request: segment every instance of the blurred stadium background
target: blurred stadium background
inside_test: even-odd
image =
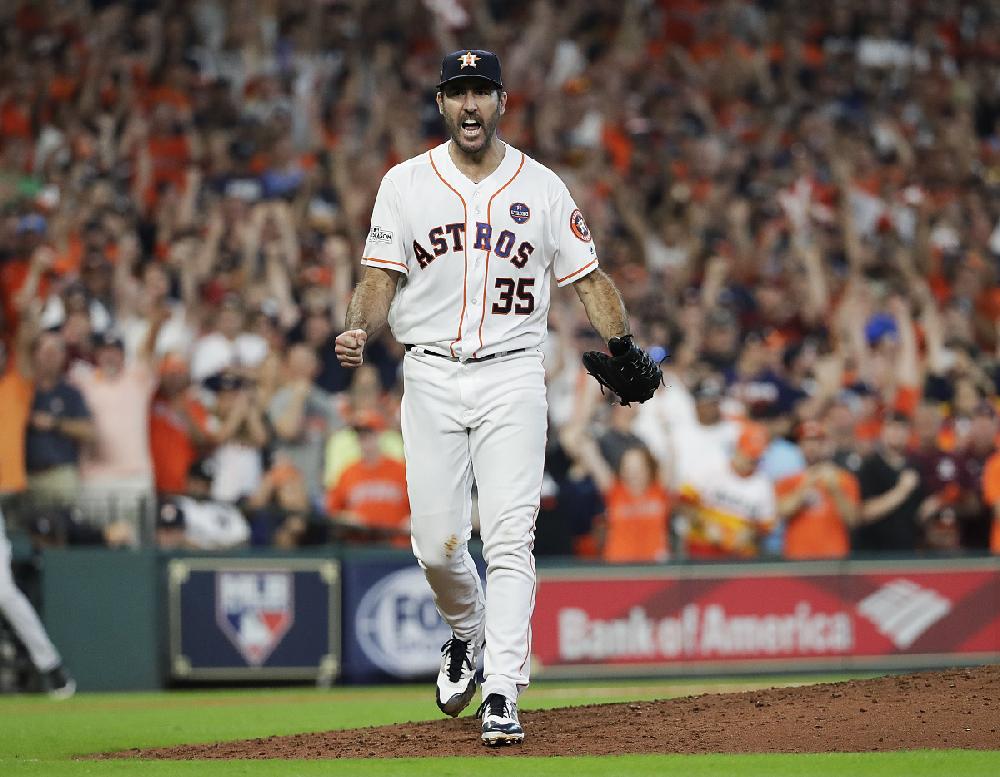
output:
[[[444,632],[408,548],[398,417],[401,349],[386,332],[371,345],[365,369],[342,371],[331,349],[353,285],[377,185],[385,169],[442,141],[433,89],[441,54],[467,45],[499,52],[510,97],[500,136],[559,172],[586,215],[604,267],[622,288],[640,344],[666,361],[667,386],[642,407],[612,407],[580,367],[580,352],[597,346],[573,294],[554,297],[546,350],[550,414],[547,472],[536,541],[540,577],[534,651],[539,677],[869,669],[976,663],[1000,658],[1000,465],[997,391],[1000,384],[1000,12],[994,2],[843,0],[822,3],[674,0],[530,2],[312,0],[14,0],[0,4],[0,499],[17,579],[38,606],[53,639],[83,689],[147,689],[200,681],[366,681],[417,678],[435,670]],[[0,628],[0,692],[38,687],[28,657],[9,628]]]

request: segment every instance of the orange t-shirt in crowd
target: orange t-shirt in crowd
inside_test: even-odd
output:
[[[1000,554],[1000,520],[997,516],[997,506],[1000,502],[1000,452],[993,454],[987,461],[982,476],[982,487],[984,500],[994,511],[990,542],[991,553]]]
[[[79,234],[71,234],[64,247],[56,250],[57,255],[53,265],[53,270],[60,275],[66,275],[78,272],[80,267],[83,254],[83,242]]]
[[[187,424],[165,400],[157,398],[153,402],[150,412],[150,446],[157,492],[174,494],[186,492],[187,471],[198,456],[199,452],[187,429]],[[186,409],[191,418],[203,433],[207,432],[208,414],[203,405],[195,398],[189,396],[186,400]]]
[[[404,527],[410,513],[405,474],[405,465],[400,460],[382,457],[372,464],[362,460],[349,465],[341,474],[336,484],[327,494],[327,509],[332,514],[346,511],[357,515],[367,527],[392,529]],[[393,543],[404,547],[408,544],[404,536],[393,539]]]
[[[786,558],[797,559],[842,558],[848,555],[850,548],[848,529],[832,497],[825,487],[817,486],[811,490],[803,506],[787,520],[784,542],[784,554]],[[840,486],[850,501],[856,505],[860,503],[860,490],[856,478],[842,469],[839,473]],[[775,492],[780,500],[800,487],[807,474],[803,472],[778,481]]]
[[[26,104],[12,100],[7,100],[0,107],[0,134],[7,138],[13,138],[32,139],[32,125],[30,108]]]
[[[670,497],[660,484],[651,484],[642,494],[635,494],[617,479],[604,495],[606,508],[606,532],[602,559],[612,562],[640,562],[661,561],[667,558],[669,552],[668,529],[670,509]]]
[[[145,194],[146,204],[151,207],[158,201],[160,185],[173,184],[179,191],[183,191],[186,184],[186,170],[191,154],[190,145],[185,135],[176,136],[155,136],[150,138],[147,145],[152,165],[152,175],[149,187]]]
[[[897,391],[893,399],[892,406],[892,411],[903,413],[912,418],[922,397],[922,392],[920,388],[915,386],[904,386],[897,387]]]
[[[0,264],[0,307],[5,313],[6,318],[4,323],[6,331],[12,333],[16,331],[19,319],[15,303],[15,298],[26,282],[30,271],[30,261],[26,259],[10,259]],[[39,283],[35,298],[44,299],[48,296],[50,283],[48,277],[43,275]]]
[[[0,376],[0,409],[2,409],[2,432],[0,432],[0,494],[10,494],[22,491],[26,488],[27,482],[25,463],[25,432],[30,415],[34,390],[32,382],[22,375],[12,364],[4,374]]]

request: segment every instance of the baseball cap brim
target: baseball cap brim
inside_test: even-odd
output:
[[[460,75],[453,76],[438,83],[436,87],[438,89],[444,88],[447,84],[463,80],[482,80],[487,82],[499,89],[503,89],[502,83],[482,75],[464,74],[458,74]]]

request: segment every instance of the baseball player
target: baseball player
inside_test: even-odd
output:
[[[507,99],[497,55],[485,50],[460,50],[444,57],[436,101],[451,140],[392,168],[380,183],[363,258],[364,273],[348,308],[346,330],[336,338],[335,353],[345,367],[361,365],[365,343],[387,323],[404,349],[402,423],[413,550],[435,595],[437,608],[454,633],[444,647],[436,688],[438,707],[456,717],[475,696],[478,652],[485,649],[481,737],[486,744],[519,743],[525,736],[517,714],[517,698],[529,682],[530,620],[536,593],[532,548],[542,480],[547,415],[541,345],[545,335],[551,282],[574,285],[592,323],[615,355],[602,375],[608,385],[644,383],[627,397],[641,402],[653,394],[650,376],[660,371],[631,341],[626,310],[613,283],[601,270],[588,226],[564,184],[548,169],[495,136]],[[472,483],[477,487],[486,570],[486,596],[466,544],[471,535]]]
[[[0,509],[0,613],[8,622],[27,650],[31,660],[41,676],[43,685],[51,697],[58,699],[70,698],[76,691],[76,683],[63,667],[59,654],[47,634],[37,614],[28,600],[15,584],[11,568],[11,545],[6,535],[4,515]]]

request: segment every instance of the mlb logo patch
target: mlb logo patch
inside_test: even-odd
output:
[[[219,626],[250,666],[261,666],[273,652],[292,625],[294,618],[293,575],[289,572],[269,572],[219,571],[216,576],[216,619]]]
[[[510,205],[510,216],[513,221],[518,224],[524,224],[530,219],[530,210],[525,203],[517,202]]]

